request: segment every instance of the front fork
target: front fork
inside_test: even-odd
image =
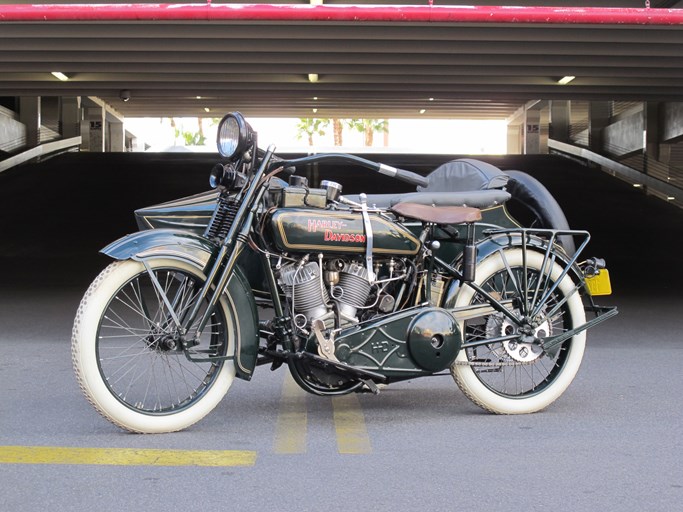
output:
[[[266,188],[261,182],[275,148],[270,146],[253,177],[248,189],[241,199],[241,203],[226,237],[222,242],[219,251],[210,269],[205,282],[189,315],[179,324],[182,336],[182,348],[186,351],[196,343],[208,323],[219,300],[229,281],[238,258],[247,243],[253,221]],[[208,306],[194,329],[194,333],[190,332],[192,327],[199,316],[199,312],[202,304],[208,298]]]

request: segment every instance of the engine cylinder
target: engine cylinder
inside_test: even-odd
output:
[[[364,267],[355,263],[348,263],[340,273],[339,282],[335,287],[333,293],[333,298],[339,303],[341,312],[350,317],[355,317],[358,308],[365,305],[371,290],[371,286],[367,279],[367,269]]]
[[[329,299],[326,288],[322,286],[320,278],[320,267],[316,262],[312,262],[300,267],[299,265],[293,264],[282,268],[280,272],[279,281],[284,290],[286,295],[292,299],[295,312],[303,314],[311,321],[324,315],[328,312],[326,304]]]

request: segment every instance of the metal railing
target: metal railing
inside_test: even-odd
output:
[[[600,154],[580,146],[549,139],[548,146],[550,150],[573,156],[594,163],[610,174],[627,182],[649,194],[664,200],[678,207],[683,209],[683,170],[668,165],[658,161],[644,153],[637,154],[612,146],[605,150],[605,154]]]
[[[81,144],[82,140],[81,135],[73,138],[58,140],[39,145],[17,154],[11,156],[0,161],[0,173],[6,170],[34,159],[49,155],[52,155],[67,151],[76,150]]]

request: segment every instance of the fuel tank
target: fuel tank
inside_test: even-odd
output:
[[[274,211],[269,220],[275,244],[279,250],[290,252],[311,252],[318,251],[334,253],[365,253],[367,238],[361,213],[350,213],[334,212],[318,209],[282,208]],[[420,240],[406,228],[376,214],[370,214],[373,240],[373,254],[408,255],[415,255],[420,247]]]

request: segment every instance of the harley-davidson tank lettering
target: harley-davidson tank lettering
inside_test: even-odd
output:
[[[606,263],[598,257],[579,258],[591,238],[587,231],[569,229],[559,206],[539,182],[519,171],[504,172],[483,162],[464,158],[443,164],[427,176],[347,154],[320,154],[286,160],[275,155],[273,146],[259,150],[256,133],[240,113],[230,113],[219,124],[217,142],[222,159],[210,172],[210,192],[136,211],[141,230],[111,243],[101,251],[113,259],[86,291],[75,318],[72,337],[73,364],[81,390],[100,414],[123,429],[146,434],[182,430],[203,418],[224,398],[235,378],[251,380],[258,366],[286,367],[299,387],[315,395],[339,395],[356,392],[380,393],[381,387],[409,379],[448,374],[471,401],[489,412],[503,414],[532,413],[548,407],[565,392],[580,368],[589,328],[616,314],[616,308],[596,305],[594,297],[611,293]],[[316,187],[297,171],[309,165],[335,161],[412,183],[417,191],[400,194],[343,195],[341,184],[325,179]],[[517,201],[532,214],[522,222],[513,218],[507,206]]]

